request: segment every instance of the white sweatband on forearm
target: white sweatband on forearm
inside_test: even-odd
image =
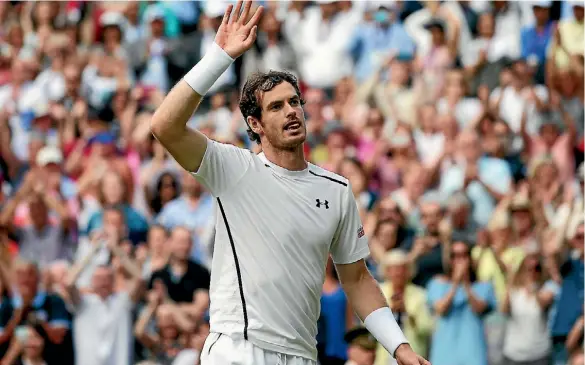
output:
[[[365,318],[364,323],[367,329],[388,352],[394,357],[396,349],[402,344],[409,343],[398,325],[390,308],[386,307],[382,307],[372,312]]]
[[[221,47],[214,42],[205,55],[183,78],[192,89],[200,95],[204,96],[218,79],[228,68],[234,61]]]

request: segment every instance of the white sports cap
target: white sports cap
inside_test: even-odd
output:
[[[61,164],[63,161],[63,155],[60,149],[54,146],[45,146],[39,150],[36,157],[36,161],[37,165],[42,167],[52,163],[57,164]]]

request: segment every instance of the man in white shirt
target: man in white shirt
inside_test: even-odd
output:
[[[128,364],[132,363],[132,347],[133,343],[132,320],[132,309],[141,296],[144,286],[140,269],[129,258],[118,244],[119,240],[111,231],[106,239],[108,248],[132,277],[129,290],[114,292],[114,273],[112,267],[105,265],[100,265],[94,270],[92,280],[91,293],[83,294],[77,289],[76,282],[80,274],[99,251],[104,241],[101,237],[94,238],[92,250],[86,258],[74,266],[67,279],[66,289],[70,302],[74,309],[74,344],[77,363],[87,365],[109,365]]]
[[[260,143],[263,153],[256,155],[250,151],[211,141],[201,133],[187,128],[186,124],[207,91],[233,61],[251,47],[255,39],[262,8],[258,8],[246,24],[252,3],[239,1],[232,16],[232,5],[227,9],[211,50],[170,92],[152,118],[151,128],[154,135],[186,170],[192,172],[217,200],[218,209],[210,291],[210,334],[203,349],[201,360],[203,365],[253,364],[317,364],[316,337],[322,284],[328,255],[332,255],[342,284],[351,304],[368,329],[401,365],[420,365],[429,363],[413,352],[396,322],[376,282],[367,270],[364,259],[370,254],[354,198],[347,180],[305,161],[303,151],[306,129],[299,89],[296,79],[289,73],[273,71],[267,74],[256,74],[247,81],[242,93],[240,108],[249,128],[248,132],[252,139]]]

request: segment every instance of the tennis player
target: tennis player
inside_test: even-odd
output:
[[[262,6],[249,18],[251,3],[239,1],[233,13],[231,4],[226,11],[212,48],[168,94],[152,118],[151,131],[182,167],[191,172],[216,197],[218,209],[210,291],[210,334],[206,341],[201,357],[202,365],[229,365],[234,364],[257,365],[315,365],[317,357],[316,345],[317,323],[320,311],[320,298],[326,263],[331,254],[350,304],[372,334],[395,358],[400,365],[425,365],[429,362],[414,353],[396,322],[376,282],[367,270],[364,260],[369,254],[369,247],[348,180],[305,161],[302,147],[306,137],[306,128],[301,96],[296,78],[289,73],[273,71],[266,74],[255,74],[248,79],[242,91],[240,109],[248,125],[248,134],[263,148],[260,154],[210,140],[200,132],[188,128],[186,124],[208,90],[233,61],[251,47],[255,40]]]

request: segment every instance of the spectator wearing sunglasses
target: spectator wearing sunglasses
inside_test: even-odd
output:
[[[450,365],[455,364],[478,365],[488,365],[487,348],[487,343],[484,331],[483,316],[496,307],[496,302],[492,284],[488,282],[478,282],[472,263],[468,243],[458,241],[453,243],[450,249],[450,264],[446,275],[439,275],[432,279],[427,287],[428,300],[433,312],[437,315],[436,329],[433,335],[430,353],[430,360],[433,365]]]
[[[544,290],[544,278],[539,256],[538,249],[535,245],[532,250],[524,259],[518,269],[509,276],[506,294],[501,306],[501,310],[507,317],[503,348],[504,364],[509,365],[523,364],[540,365],[550,364],[551,342],[549,334],[546,314],[554,298],[549,291]]]

